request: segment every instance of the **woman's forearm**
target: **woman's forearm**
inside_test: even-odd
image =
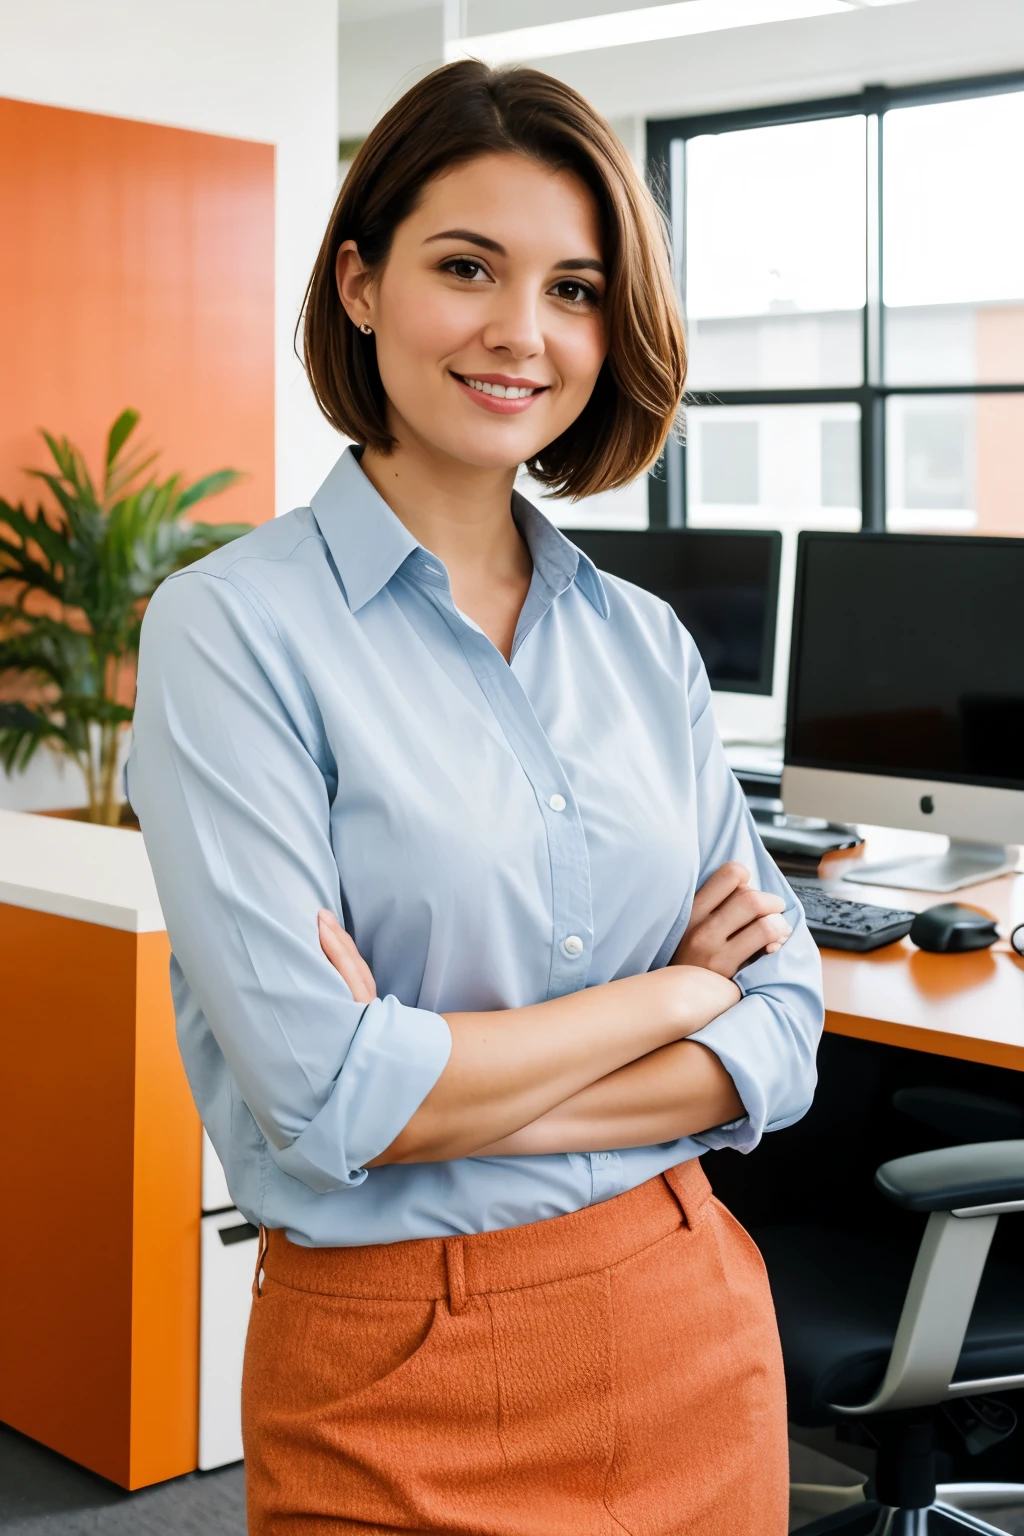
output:
[[[439,1080],[394,1142],[370,1166],[461,1158],[538,1121],[585,1089],[698,1030],[732,1006],[741,996],[734,983],[708,970],[683,965],[627,978],[522,1009],[445,1015],[452,1034],[451,1057]]]
[[[654,1145],[697,1133],[740,1117],[746,1112],[730,1076],[716,1055],[699,1042],[683,1041],[665,1046],[591,1084],[514,1134],[479,1149],[476,1155],[533,1155],[560,1152],[581,1152]]]

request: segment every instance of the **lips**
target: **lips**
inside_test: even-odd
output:
[[[528,383],[521,385],[511,381],[504,382],[486,378],[455,375],[464,383],[482,393],[498,398],[518,399],[527,397],[545,387]]]
[[[527,380],[522,381],[463,375],[452,372],[451,376],[465,393],[471,396],[477,404],[493,413],[506,415],[519,414],[530,406],[549,386],[537,385]]]

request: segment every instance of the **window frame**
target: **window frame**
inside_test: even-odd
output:
[[[886,411],[889,398],[1024,393],[1024,383],[887,384],[884,380],[885,310],[882,303],[884,128],[886,112],[891,109],[1024,91],[1024,70],[1014,72],[896,87],[874,85],[851,95],[647,122],[647,178],[667,220],[680,301],[685,311],[685,261],[686,239],[685,177],[686,143],[697,136],[861,115],[867,123],[866,230],[867,289],[862,328],[863,379],[859,386],[730,390],[686,392],[685,402],[697,406],[742,406],[852,403],[860,407],[861,531],[886,532],[887,496],[886,457]],[[685,445],[671,438],[649,479],[649,522],[652,527],[684,527],[687,523],[687,473]]]

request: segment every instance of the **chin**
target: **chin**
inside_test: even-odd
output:
[[[514,469],[533,458],[559,431],[540,436],[534,430],[527,435],[520,432],[483,432],[477,429],[453,436],[450,432],[429,437],[443,452],[458,461],[484,471],[493,471]]]

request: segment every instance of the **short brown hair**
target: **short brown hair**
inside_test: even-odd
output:
[[[385,396],[377,366],[375,344],[348,319],[336,288],[335,265],[340,244],[351,238],[371,271],[385,264],[396,228],[413,211],[427,182],[450,167],[488,153],[520,153],[551,167],[576,173],[596,198],[602,220],[609,275],[605,305],[608,353],[589,401],[577,419],[529,463],[530,472],[558,495],[580,497],[627,484],[656,460],[679,412],[686,370],[685,341],[673,284],[664,224],[652,198],[611,128],[577,92],[551,76],[530,68],[493,69],[467,59],[438,69],[410,89],[383,117],[360,148],[340,192],[309,282],[304,306],[303,351],[308,376],[321,411],[341,433],[386,453],[396,445],[387,428]]]

